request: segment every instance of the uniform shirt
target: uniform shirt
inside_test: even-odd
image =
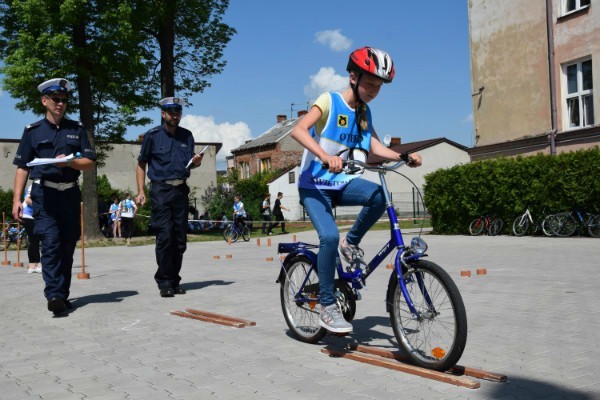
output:
[[[148,164],[148,176],[151,181],[160,181],[178,179],[187,179],[190,175],[190,170],[186,168],[187,163],[194,155],[194,139],[191,131],[184,128],[177,127],[174,137],[170,135],[163,124],[148,131],[144,136],[138,161]]]
[[[246,217],[246,212],[244,208],[244,205],[242,201],[240,201],[236,203],[234,202],[233,208],[236,216],[239,217]]]
[[[28,168],[26,164],[36,158],[54,158],[61,154],[68,155],[80,152],[82,157],[95,160],[97,156],[92,149],[85,130],[81,123],[68,119],[64,117],[58,126],[45,119],[39,121],[25,127],[13,164],[19,167]],[[72,182],[77,181],[81,171],[68,167],[61,168],[53,164],[49,164],[31,167],[29,179],[42,179],[57,182]]]
[[[329,155],[335,155],[343,150],[347,150],[339,156],[346,161],[352,153],[353,159],[365,161],[368,153],[373,129],[370,110],[367,105],[367,114],[368,128],[360,133],[355,123],[355,111],[346,103],[341,94],[334,92],[326,92],[319,97],[314,105],[318,107],[322,112],[321,120],[311,129],[310,134]],[[346,173],[332,173],[322,167],[321,161],[311,152],[305,149],[303,154],[300,177],[298,183],[299,188],[316,189],[341,190],[352,180],[360,176]]]

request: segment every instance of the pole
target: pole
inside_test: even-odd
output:
[[[81,272],[77,274],[77,279],[90,279],[90,274],[85,272],[85,241],[84,236],[85,238],[84,223],[84,210],[83,201],[80,204],[80,209],[81,231],[81,254],[82,258],[81,265]]]
[[[5,222],[5,212],[3,212],[2,215],[2,220],[3,240],[4,256],[4,260],[2,261],[2,265],[10,265],[10,261],[7,258],[7,237],[8,233],[7,226]]]
[[[23,267],[23,264],[20,259],[21,238],[22,237],[21,232],[20,222],[18,222],[17,225],[17,262],[13,263],[13,267]]]

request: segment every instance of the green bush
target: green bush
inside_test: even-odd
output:
[[[509,230],[513,220],[528,207],[535,218],[539,218],[543,210],[556,212],[570,210],[575,206],[583,210],[597,211],[600,194],[600,148],[595,148],[560,154],[556,156],[539,154],[535,156],[495,159],[476,162],[436,171],[426,176],[424,201],[432,219],[432,225],[435,232],[441,234],[459,234],[467,232],[469,223],[477,216],[494,213],[505,221],[505,231]]]

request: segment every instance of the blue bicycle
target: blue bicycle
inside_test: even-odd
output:
[[[22,225],[19,230],[16,225],[11,225],[7,223],[5,229],[0,230],[0,251],[2,251],[6,248],[7,250],[11,243],[15,243],[16,246],[20,240],[20,247],[23,248],[27,247],[28,243],[28,237],[24,227]],[[6,234],[6,240],[4,239]]]
[[[225,241],[234,243],[238,240],[241,235],[244,241],[249,241],[251,237],[251,232],[247,224],[242,220],[236,220],[235,214],[232,222],[224,228],[223,233],[223,237]]]
[[[427,245],[421,237],[414,237],[409,245],[405,245],[394,207],[391,201],[385,178],[386,172],[393,171],[406,163],[402,161],[389,166],[369,166],[357,160],[345,161],[346,169],[352,171],[359,168],[378,172],[385,197],[390,226],[390,239],[367,265],[351,265],[344,268],[338,258],[335,285],[335,298],[346,320],[350,322],[354,317],[356,309],[356,300],[360,299],[359,290],[365,287],[366,278],[395,250],[393,271],[390,276],[386,295],[386,310],[389,314],[393,330],[398,343],[413,363],[419,366],[440,371],[446,371],[457,363],[465,348],[467,337],[467,316],[463,301],[458,289],[446,271],[436,264],[425,260]],[[319,325],[320,299],[316,245],[299,242],[295,243],[280,243],[277,250],[281,254],[287,254],[281,264],[281,269],[277,281],[280,285],[280,296],[284,317],[292,335],[298,340],[309,343],[318,343],[328,332]]]

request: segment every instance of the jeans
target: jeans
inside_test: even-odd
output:
[[[365,234],[377,221],[385,211],[385,198],[381,186],[366,180],[355,178],[342,190],[324,190],[299,188],[300,201],[306,209],[313,224],[319,236],[320,244],[318,256],[318,274],[320,285],[321,305],[325,306],[335,303],[334,292],[334,285],[337,251],[339,243],[339,232],[333,216],[332,205],[341,206],[353,206],[362,205],[363,207],[352,227],[346,236],[347,242],[354,245],[358,245]]]

